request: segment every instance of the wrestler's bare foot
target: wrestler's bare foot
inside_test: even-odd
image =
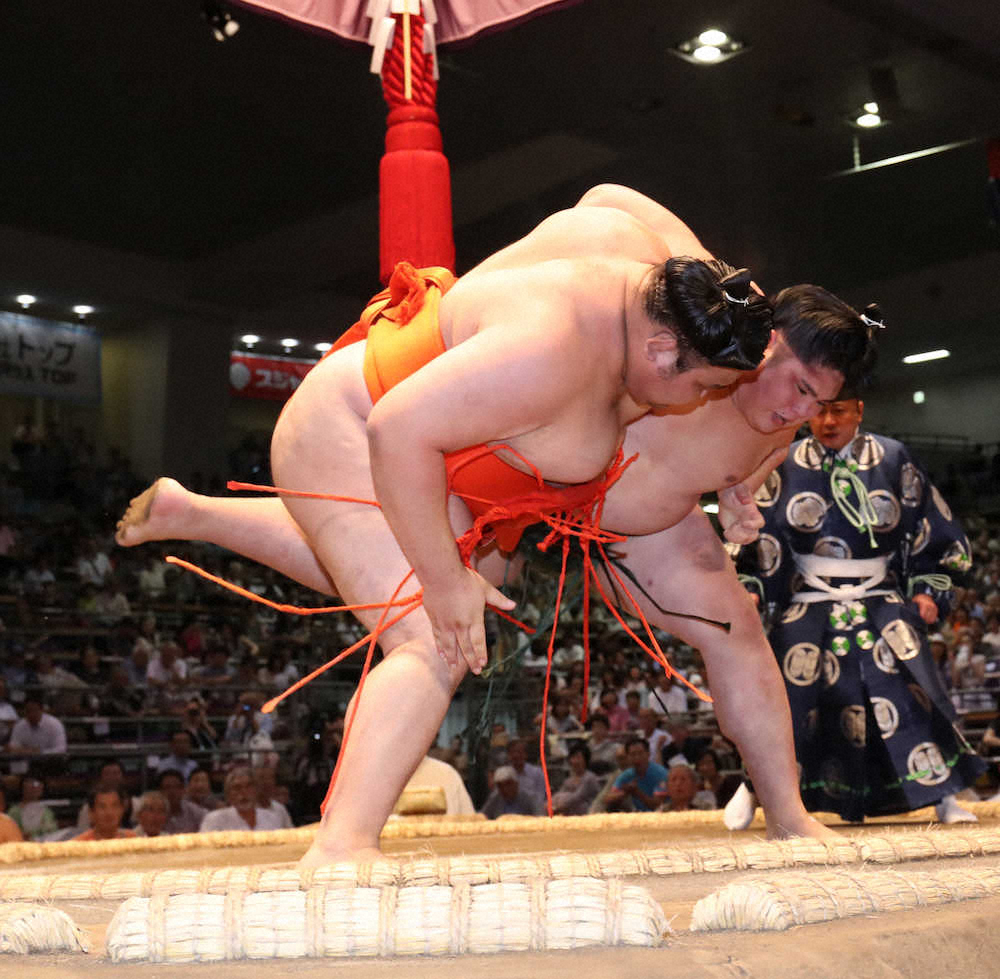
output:
[[[362,864],[383,858],[383,854],[377,847],[343,848],[331,848],[318,846],[314,843],[306,852],[297,864],[298,869],[303,870],[315,869],[332,863],[347,862]]]
[[[176,527],[182,522],[189,508],[190,493],[176,480],[166,477],[160,477],[140,495],[132,499],[127,510],[117,524],[115,539],[120,546],[133,546],[152,540],[177,539]]]
[[[773,825],[768,820],[767,839],[785,839],[797,837],[806,837],[820,839],[839,839],[840,835],[811,816],[805,815],[804,817],[784,824],[775,821]]]

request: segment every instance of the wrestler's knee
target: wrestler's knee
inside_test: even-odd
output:
[[[424,674],[432,677],[437,684],[453,693],[468,671],[468,664],[461,657],[457,663],[447,663],[440,654],[432,638],[422,636],[409,639],[385,650],[385,658],[399,664],[409,661]]]

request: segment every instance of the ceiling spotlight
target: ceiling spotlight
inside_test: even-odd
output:
[[[296,339],[292,338],[285,338],[280,341],[281,346],[287,349],[293,348],[299,345],[300,341]]]
[[[861,108],[851,113],[850,122],[855,126],[864,129],[868,129],[877,128],[886,124],[888,121],[880,112],[879,104],[873,100],[865,103]]]
[[[328,342],[319,342],[314,345],[314,349],[320,352],[325,352],[332,348],[332,343]]]
[[[669,49],[674,54],[691,63],[702,65],[718,64],[746,50],[746,45],[730,36],[720,29],[712,27],[701,32],[696,36]]]
[[[252,347],[262,340],[260,336],[253,334],[248,334],[241,336],[240,340],[245,346]]]
[[[93,313],[95,309],[93,306],[85,304],[77,304],[72,307],[72,312],[77,315],[78,319],[83,320],[89,315]]]
[[[925,392],[921,390],[917,390],[913,392],[913,403],[918,405],[925,403]]]
[[[15,297],[16,301],[22,308],[27,309],[37,301],[37,297],[30,294],[21,294]]]
[[[219,42],[223,42],[232,37],[238,32],[240,24],[233,18],[226,5],[216,0],[204,0],[202,7],[202,17],[209,25],[214,38]]]
[[[939,349],[930,351],[918,353],[904,356],[902,360],[904,364],[911,365],[946,358],[950,356],[950,351],[946,349]]]

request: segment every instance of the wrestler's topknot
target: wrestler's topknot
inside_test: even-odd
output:
[[[771,310],[767,300],[749,288],[749,273],[717,260],[705,261],[688,257],[672,258],[653,270],[645,288],[644,305],[647,316],[673,330],[681,346],[714,366],[751,370],[759,365],[771,334]]]
[[[772,299],[774,327],[803,364],[828,367],[840,372],[845,380],[839,398],[857,397],[870,383],[876,362],[875,329],[853,307],[821,287],[807,284],[785,288]]]

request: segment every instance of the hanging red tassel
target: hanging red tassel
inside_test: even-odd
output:
[[[449,163],[442,151],[442,141],[435,104],[434,54],[424,52],[424,17],[416,14],[393,14],[396,23],[391,47],[386,51],[381,72],[385,99],[390,108],[387,120],[386,151],[380,163],[380,279],[387,284],[397,263],[405,260],[418,267],[439,266],[455,271],[455,250],[453,237]]]

